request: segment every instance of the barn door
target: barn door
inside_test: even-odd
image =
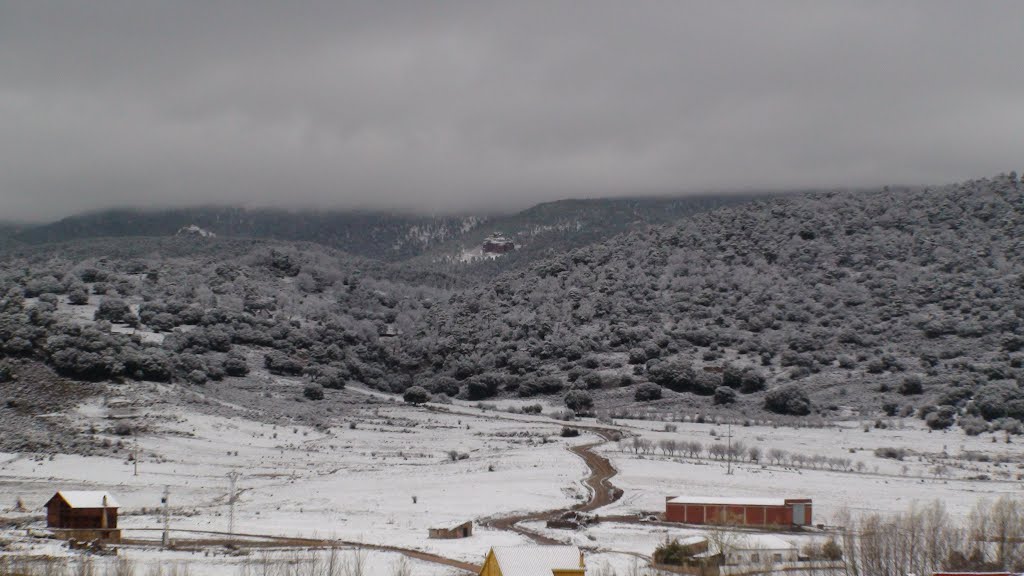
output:
[[[793,523],[797,525],[807,525],[806,516],[806,508],[805,504],[801,503],[793,504]]]

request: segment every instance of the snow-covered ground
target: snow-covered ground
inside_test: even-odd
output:
[[[229,473],[238,473],[235,533],[328,539],[414,549],[469,563],[479,563],[492,545],[529,544],[522,535],[484,527],[486,517],[567,507],[585,499],[587,467],[566,447],[599,441],[595,434],[560,438],[562,423],[541,415],[510,413],[528,402],[509,401],[481,407],[471,401],[415,408],[400,402],[381,402],[382,393],[353,388],[337,393],[347,409],[322,427],[252,421],[252,410],[214,396],[197,405],[203,389],[158,385],[126,385],[122,392],[134,402],[95,399],[81,405],[71,414],[73,425],[104,437],[113,417],[133,419],[141,433],[127,437],[107,436],[121,457],[50,456],[0,453],[0,517],[35,519],[30,527],[42,528],[41,507],[56,489],[100,489],[112,491],[122,504],[120,523],[129,538],[157,538],[161,522],[160,503],[165,485],[169,490],[173,536],[180,539],[200,537],[183,530],[228,531]],[[732,441],[762,448],[762,463],[741,462],[727,475],[725,462],[634,451],[633,436],[652,441],[729,442],[725,425],[626,420],[615,422],[625,438],[598,448],[619,471],[612,482],[626,492],[621,500],[596,512],[604,516],[663,511],[666,495],[786,496],[814,498],[814,522],[831,524],[836,510],[898,512],[915,502],[942,500],[955,517],[965,517],[977,500],[1021,491],[1016,462],[1024,461],[1024,447],[990,434],[969,438],[958,431],[930,432],[913,419],[880,430],[855,421],[827,428],[731,427]],[[581,531],[549,530],[540,523],[526,523],[526,528],[587,549],[589,566],[598,573],[606,567],[623,575],[667,537],[686,537],[700,531],[654,524],[604,522]],[[188,562],[192,574],[243,573],[245,559],[220,550],[195,553],[131,547],[122,552],[140,564]],[[769,450],[850,459],[848,470],[813,469],[767,462]],[[57,543],[24,539],[24,530],[7,530],[0,537],[16,540],[6,554],[68,554]],[[473,537],[460,540],[428,540],[427,528],[467,520],[477,521]],[[368,555],[368,574],[391,574],[400,555],[375,550]],[[458,569],[412,560],[414,574],[452,574]],[[248,560],[268,553],[281,563],[290,554],[312,559],[317,551],[250,552]],[[875,456],[876,448],[905,449],[902,461]],[[967,453],[984,454],[987,461],[958,468]],[[27,513],[6,511],[20,501],[31,510]],[[991,480],[968,480],[983,474]]]
[[[465,249],[458,255],[457,260],[463,263],[467,263],[485,259],[490,259],[492,260],[498,258],[501,254],[486,252],[484,252],[482,246],[478,246],[473,248]]]
[[[19,499],[36,513],[56,489],[107,489],[122,503],[120,525],[123,529],[160,527],[160,501],[165,486],[169,486],[173,529],[228,531],[229,472],[238,472],[235,532],[252,534],[334,539],[414,548],[469,562],[480,562],[490,546],[527,543],[518,535],[477,526],[473,538],[462,540],[428,540],[428,527],[516,512],[531,512],[570,506],[588,496],[581,481],[587,474],[585,463],[565,449],[567,445],[596,441],[593,435],[562,440],[559,425],[540,418],[481,411],[472,407],[458,407],[458,414],[394,404],[371,406],[348,418],[349,424],[325,429],[267,424],[246,419],[203,414],[167,404],[146,418],[152,431],[127,439],[111,437],[111,442],[124,441],[123,459],[56,455],[42,459],[18,454],[0,454],[0,502],[14,505]],[[113,409],[95,402],[78,407],[78,425],[101,428]],[[140,453],[137,476],[130,455]]]
[[[633,452],[631,439],[601,447],[601,453],[610,459],[620,472],[614,482],[626,491],[624,498],[602,511],[607,514],[630,514],[646,511],[664,511],[665,496],[777,496],[814,498],[814,523],[831,524],[836,513],[843,507],[853,512],[902,512],[915,502],[943,501],[952,515],[964,518],[979,499],[1019,493],[1024,484],[1018,477],[1020,462],[1024,461],[1024,444],[1005,443],[1003,434],[968,437],[959,430],[931,432],[918,420],[907,419],[886,429],[867,428],[858,422],[847,422],[824,428],[797,428],[754,426],[731,426],[732,442],[762,449],[760,463],[733,463],[730,475],[726,461],[665,456],[660,449],[647,454]],[[702,443],[705,449],[713,443],[728,443],[729,430],[725,425],[628,421],[638,434],[657,445],[662,440]],[[771,449],[808,456],[849,459],[851,468],[845,471],[777,464],[766,458]],[[906,451],[902,460],[875,456],[875,449],[890,448]],[[986,455],[989,462],[968,462],[968,454]],[[673,433],[665,431],[666,424],[677,428]],[[986,475],[990,480],[966,479]]]

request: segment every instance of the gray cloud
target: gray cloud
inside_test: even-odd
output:
[[[1018,2],[673,2],[288,2],[252,0],[189,3],[168,1],[26,2],[0,0],[0,219],[56,217],[92,208],[210,203],[391,208],[444,211],[518,207],[555,198],[661,192],[945,182],[1017,168],[1024,145],[1024,78],[1018,68],[1024,5]]]

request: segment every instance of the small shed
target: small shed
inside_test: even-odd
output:
[[[473,521],[464,521],[466,522],[445,524],[434,527],[428,529],[428,537],[431,539],[455,539],[466,538],[472,536],[473,526]]]
[[[806,526],[812,524],[812,500],[803,498],[719,497],[682,496],[666,498],[666,520],[670,522],[679,522],[691,524],[719,524],[749,526]]]
[[[107,491],[59,491],[46,503],[47,513],[47,526],[58,536],[80,540],[99,540],[119,542],[122,534],[117,525],[119,504]]]

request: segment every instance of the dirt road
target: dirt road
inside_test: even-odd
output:
[[[623,491],[612,484],[610,479],[618,473],[608,459],[595,453],[592,449],[612,440],[618,431],[603,428],[573,427],[581,430],[595,432],[605,440],[600,442],[571,447],[569,451],[582,458],[590,470],[590,474],[583,482],[590,488],[591,494],[587,502],[568,508],[508,516],[485,520],[484,524],[495,529],[512,531],[522,535],[539,544],[550,545],[563,543],[557,540],[521,528],[518,524],[525,521],[544,521],[558,517],[566,512],[573,511],[590,512],[614,502],[622,497]]]
[[[473,573],[478,573],[480,566],[422,551],[394,546],[378,545],[340,540],[289,537],[272,535],[240,533],[230,534],[226,532],[180,529],[174,529],[174,533],[216,536],[221,537],[217,539],[190,539],[177,537],[173,539],[176,548],[188,548],[191,544],[199,547],[220,546],[231,544],[249,547],[283,547],[320,548],[341,547],[398,553],[414,559],[451,567]],[[160,539],[125,538],[121,545],[151,547],[159,544]],[[156,528],[128,528],[125,532],[161,532]]]

